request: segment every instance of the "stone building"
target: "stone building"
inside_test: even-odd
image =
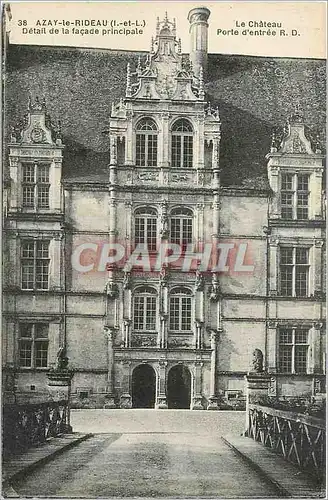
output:
[[[245,375],[251,368],[254,349],[262,351],[264,368],[271,376],[270,394],[280,396],[309,396],[324,391],[324,236],[323,151],[317,132],[323,122],[324,96],[324,63],[320,61],[278,61],[235,57],[221,61],[207,53],[208,8],[190,10],[191,57],[181,53],[175,22],[158,20],[149,55],[101,52],[89,97],[81,94],[94,52],[67,51],[60,61],[45,48],[45,56],[28,48],[9,47],[7,87],[8,167],[5,171],[4,316],[3,357],[5,390],[27,400],[46,391],[46,371],[56,363],[57,352],[64,346],[74,375],[72,381],[72,404],[78,407],[135,407],[217,409],[243,400]],[[278,88],[268,90],[268,81],[290,73],[300,79],[310,78],[308,92],[302,87],[296,95],[292,84],[288,97],[289,113],[286,126],[279,128],[287,107]],[[74,85],[60,91],[56,85],[65,85],[64,64],[74,66]],[[97,73],[112,71],[111,84],[98,85]],[[32,95],[25,117],[21,104],[26,97],[24,78]],[[82,127],[87,141],[94,140],[95,148],[83,146]],[[50,93],[46,102],[37,99],[37,93]],[[238,82],[236,91],[230,76],[236,72]],[[221,77],[223,82],[220,93],[214,87]],[[254,127],[253,115],[264,113]],[[29,50],[24,64],[19,52]],[[117,62],[115,74],[107,61]],[[311,128],[307,129],[304,117],[307,112]],[[278,114],[268,111],[268,100]],[[124,87],[122,81],[123,63],[126,69]],[[279,83],[286,93],[286,80]],[[271,139],[272,125],[277,127]]]

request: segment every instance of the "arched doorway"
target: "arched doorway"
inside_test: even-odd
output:
[[[136,367],[133,371],[132,378],[132,408],[154,408],[155,403],[156,383],[156,375],[154,369],[150,365],[146,364],[141,364]]]
[[[183,365],[176,365],[170,369],[168,374],[167,391],[168,409],[190,409],[191,399],[191,375],[189,369]]]

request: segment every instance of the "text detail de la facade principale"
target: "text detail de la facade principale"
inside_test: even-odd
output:
[[[146,21],[142,19],[131,19],[127,20],[115,19],[77,19],[73,20],[59,19],[37,19],[32,27],[27,20],[21,18],[17,23],[22,35],[66,35],[85,36],[94,35],[98,36],[117,35],[133,36],[138,35],[143,35]]]

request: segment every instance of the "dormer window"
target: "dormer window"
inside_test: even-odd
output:
[[[33,163],[26,163],[22,165],[22,204],[24,208],[39,209],[49,209],[49,192],[50,188],[49,179],[49,165]]]
[[[191,124],[188,120],[184,119],[179,119],[173,124],[172,129],[172,154],[171,159],[172,167],[177,168],[191,168],[193,165],[193,128]]]
[[[309,184],[309,175],[305,174],[300,174],[284,173],[281,178],[281,217],[284,219],[308,220]]]
[[[157,166],[158,135],[158,130],[155,121],[150,118],[144,118],[138,122],[136,130],[136,165],[144,167],[151,166]]]

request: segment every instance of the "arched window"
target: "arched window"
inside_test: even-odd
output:
[[[178,244],[185,248],[187,244],[192,243],[192,236],[193,214],[190,209],[182,207],[178,207],[171,211],[170,224],[170,238],[172,243]]]
[[[170,294],[169,313],[169,327],[170,331],[179,332],[191,332],[192,307],[192,299],[191,292],[188,288],[182,287],[177,287],[172,290]]]
[[[140,287],[135,290],[133,300],[133,327],[134,331],[145,331],[149,332],[156,331],[156,318],[157,316],[156,311],[157,295],[156,290],[150,287]]]
[[[193,129],[191,124],[188,120],[184,119],[180,119],[173,123],[172,130],[172,155],[171,159],[172,167],[179,168],[191,168],[193,165]]]
[[[143,207],[135,210],[135,244],[146,244],[148,251],[156,251],[157,235],[157,212],[155,209],[148,207]]]
[[[136,130],[136,166],[157,166],[157,142],[158,130],[155,121],[150,118],[143,118],[138,122]]]

